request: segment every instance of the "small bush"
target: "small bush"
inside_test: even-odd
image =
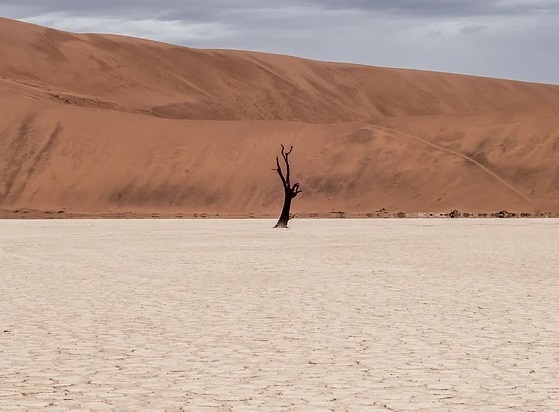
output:
[[[507,218],[511,217],[511,214],[505,210],[502,210],[498,212],[493,214],[494,217],[501,218]]]

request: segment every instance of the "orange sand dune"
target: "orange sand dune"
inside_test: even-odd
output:
[[[553,86],[448,74],[311,61],[291,57],[239,51],[198,50],[121,36],[72,34],[0,18],[0,209],[63,210],[76,213],[134,212],[161,213],[265,214],[276,213],[281,205],[281,184],[272,169],[280,143],[294,144],[293,170],[304,191],[293,206],[298,213],[374,213],[379,210],[414,212],[445,212],[454,208],[465,211],[559,211],[559,86]]]

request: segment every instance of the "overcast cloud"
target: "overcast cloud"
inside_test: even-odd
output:
[[[288,54],[323,60],[352,62],[383,66],[435,70],[559,84],[559,0],[263,0],[1,0],[0,15],[70,31],[115,33],[165,41],[192,47],[245,49]]]

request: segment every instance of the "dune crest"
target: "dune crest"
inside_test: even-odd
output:
[[[294,212],[366,214],[377,211],[446,212],[454,208],[470,212],[502,210],[559,212],[559,86],[438,73],[322,62],[262,53],[219,50],[199,50],[121,36],[67,33],[12,20],[0,19],[0,104],[3,121],[0,125],[0,209],[62,210],[77,213],[135,212],[152,213],[274,214],[281,208],[282,187],[272,169],[280,143],[294,145],[293,172],[304,191],[294,205]]]

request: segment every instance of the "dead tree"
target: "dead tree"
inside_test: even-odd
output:
[[[281,153],[285,166],[285,175],[280,165],[279,156],[276,156],[276,163],[277,167],[271,170],[277,171],[282,183],[284,190],[284,202],[280,217],[274,228],[287,228],[288,222],[292,217],[290,214],[290,210],[292,199],[296,197],[301,192],[299,183],[295,183],[291,186],[290,177],[290,166],[288,158],[293,149],[292,145],[288,151],[286,151],[283,145],[281,145]]]

